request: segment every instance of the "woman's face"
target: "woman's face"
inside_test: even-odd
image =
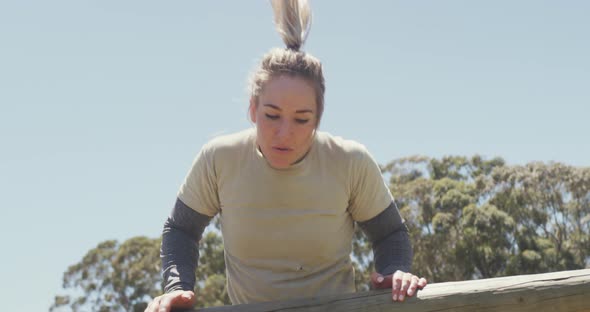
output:
[[[257,132],[257,143],[265,158],[273,168],[284,169],[295,163],[303,157],[311,147],[317,123],[315,91],[303,78],[282,75],[274,78],[267,82],[260,94],[257,103],[255,98],[251,99],[249,109],[251,120],[256,124]]]

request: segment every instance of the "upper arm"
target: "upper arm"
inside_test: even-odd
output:
[[[350,196],[348,209],[354,221],[360,222],[368,220],[376,216],[387,208],[393,200],[391,193],[382,176],[381,171],[377,163],[364,147],[360,147],[352,154],[350,169]]]
[[[219,211],[220,204],[217,186],[217,177],[213,152],[208,146],[204,146],[194,160],[190,169],[182,184],[178,193],[178,198],[187,206],[199,213],[212,217],[216,215]]]
[[[168,225],[172,228],[178,229],[186,234],[194,241],[199,241],[205,229],[213,218],[200,213],[188,206],[181,200],[177,199],[169,218]]]
[[[387,208],[376,216],[366,221],[358,223],[360,227],[367,236],[370,242],[374,245],[391,235],[393,233],[402,230],[407,232],[407,228],[393,200]]]

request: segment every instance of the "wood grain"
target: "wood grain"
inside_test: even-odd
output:
[[[192,311],[208,312],[235,311],[241,312],[260,311],[266,312],[275,311],[301,312],[306,311],[334,311],[367,312],[402,311],[406,312],[477,311],[500,311],[504,312],[521,311],[541,312],[546,311],[590,311],[590,269],[539,274],[515,276],[467,281],[430,284],[415,297],[407,299],[403,302],[392,302],[390,290],[380,290],[358,293],[270,302],[200,309]]]

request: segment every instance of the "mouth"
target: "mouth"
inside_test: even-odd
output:
[[[273,146],[272,149],[277,152],[283,153],[287,153],[292,151],[294,149],[282,146]]]

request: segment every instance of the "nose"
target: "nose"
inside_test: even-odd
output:
[[[284,138],[289,136],[292,134],[293,128],[290,122],[288,121],[282,121],[279,125],[277,129],[276,134],[278,138]]]

